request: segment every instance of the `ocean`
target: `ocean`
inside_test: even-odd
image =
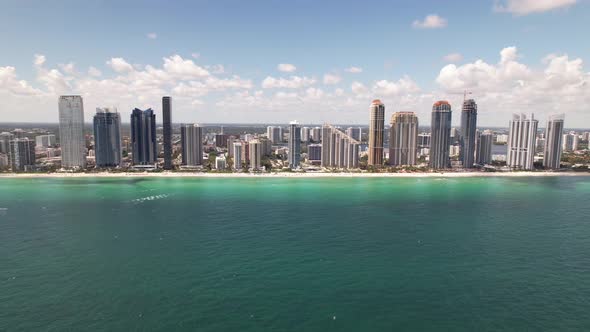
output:
[[[590,331],[590,177],[399,178],[58,178],[0,179],[0,331],[474,331],[479,330]]]

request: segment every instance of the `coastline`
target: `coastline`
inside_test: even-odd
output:
[[[320,172],[314,173],[281,172],[271,173],[196,173],[162,172],[153,173],[147,172],[136,172],[114,173],[105,172],[97,173],[8,173],[0,174],[0,179],[29,178],[115,178],[137,177],[140,178],[150,177],[179,178],[183,177],[192,178],[334,178],[332,177],[341,178],[462,178],[485,177],[544,177],[567,176],[590,176],[590,172],[524,172],[443,172],[421,173],[324,173]]]

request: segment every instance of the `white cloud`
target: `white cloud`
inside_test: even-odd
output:
[[[460,62],[463,60],[463,56],[459,53],[450,53],[452,54],[445,55],[442,59],[446,62],[453,63]]]
[[[360,82],[359,82],[356,81],[351,84],[351,90],[354,94],[359,95],[364,95],[368,93],[368,89],[365,86],[365,85]]]
[[[187,79],[203,77],[209,76],[210,74],[206,69],[197,65],[191,60],[187,59],[183,59],[180,55],[174,55],[170,57],[163,57],[164,63],[163,67],[166,72],[171,74],[179,78],[183,79]]]
[[[341,77],[335,74],[325,74],[323,78],[323,83],[326,85],[334,85],[339,83],[342,79]]]
[[[505,12],[520,16],[536,13],[540,13],[561,8],[567,8],[576,4],[578,0],[502,0],[497,0],[494,6],[494,10],[498,12]]]
[[[261,85],[264,89],[276,88],[280,88],[297,89],[309,86],[315,84],[316,80],[313,78],[294,76],[289,77],[291,78],[275,78],[268,75],[263,81]]]
[[[443,18],[436,14],[430,14],[425,17],[424,20],[420,21],[421,20],[415,20],[412,24],[413,28],[426,29],[430,29],[443,28],[447,26],[447,19]]]
[[[346,72],[353,73],[360,73],[364,70],[363,69],[359,67],[352,66],[350,67],[345,69]]]
[[[147,33],[147,38],[151,39],[155,39],[159,36],[156,33],[152,32],[151,33]]]
[[[88,70],[88,75],[92,76],[93,77],[98,77],[102,76],[102,72],[100,70],[93,66],[90,66]]]
[[[106,62],[106,64],[110,66],[114,71],[118,73],[122,73],[129,72],[134,70],[133,66],[123,59],[123,58],[119,57],[115,57]]]
[[[201,58],[200,57],[200,53],[192,53],[191,56],[195,59]]]
[[[76,74],[75,65],[74,63],[70,62],[71,63],[64,64],[60,64],[59,66],[62,70],[63,72],[67,74],[72,75]]]
[[[44,55],[36,54],[34,56],[34,65],[37,66],[43,66],[46,61],[46,57]]]
[[[32,87],[24,80],[18,80],[17,77],[15,68],[10,66],[5,67],[0,67],[0,90],[6,91],[16,96],[29,96],[40,95],[43,93],[41,91]]]
[[[381,80],[374,83],[373,90],[373,94],[381,96],[397,96],[407,94],[416,93],[420,91],[420,89],[416,83],[410,78],[408,76],[404,76],[396,82],[385,80]]]
[[[296,71],[296,66],[292,64],[279,64],[278,66],[277,64],[277,69],[282,72],[292,72]]]

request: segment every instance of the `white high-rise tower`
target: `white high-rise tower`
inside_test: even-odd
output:
[[[62,168],[85,168],[86,164],[86,151],[84,133],[84,113],[82,96],[60,96],[58,105],[59,109],[59,122],[60,140],[62,164]]]

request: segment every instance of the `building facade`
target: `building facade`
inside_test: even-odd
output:
[[[431,138],[429,154],[429,167],[433,169],[444,169],[450,167],[449,149],[450,145],[450,137],[452,113],[451,105],[446,101],[439,101],[433,104],[431,122]]]
[[[547,169],[559,169],[560,165],[562,150],[562,144],[564,125],[564,114],[557,115],[552,115],[548,118],[545,136],[543,167]]]
[[[233,154],[233,169],[236,170],[241,170],[242,168],[242,143],[240,142],[234,142],[232,146]]]
[[[527,118],[525,114],[514,114],[512,119],[509,124],[508,145],[508,149],[506,161],[508,166],[515,169],[530,170],[534,169],[535,142],[538,126],[538,120],[534,120],[534,114],[531,114],[530,118]]]
[[[56,136],[52,134],[49,134],[45,135],[40,135],[35,137],[37,147],[46,148],[55,146],[57,144],[56,137]]]
[[[12,172],[21,172],[34,170],[35,164],[35,141],[27,138],[16,138],[10,141],[10,155],[9,159],[11,164]]]
[[[321,163],[322,167],[327,167],[345,169],[354,169],[359,167],[359,162],[360,142],[357,141],[338,128],[328,125],[324,125],[322,132],[321,157]]]
[[[381,166],[383,163],[383,154],[384,132],[384,117],[385,109],[384,105],[380,100],[376,99],[372,103],[370,107],[370,119],[368,137],[369,144],[368,147],[368,166]]]
[[[171,111],[172,113],[171,96],[164,96],[162,99],[162,110],[163,132],[163,149],[164,163],[163,167],[165,170],[169,170],[173,169],[172,158],[172,118]]]
[[[203,135],[202,128],[197,124],[181,124],[181,130],[182,164],[185,166],[199,166],[203,164]]]
[[[348,127],[346,130],[346,134],[355,140],[360,142],[361,140],[362,129],[359,127]]]
[[[475,161],[476,135],[477,127],[477,105],[473,99],[468,99],[463,102],[461,117],[461,131],[459,139],[459,145],[460,149],[459,154],[459,160],[461,161],[464,168],[473,168]]]
[[[249,142],[249,153],[250,169],[253,170],[261,170],[262,147],[262,144],[257,140],[253,140]]]
[[[86,147],[84,133],[84,114],[83,101],[81,96],[73,95],[71,96],[60,96],[58,101],[59,115],[59,131],[61,151],[62,168],[85,168],[86,164]]]
[[[478,165],[482,165],[491,164],[492,160],[493,135],[492,131],[486,130],[482,133],[478,133],[477,138],[477,143],[476,162]]]
[[[131,136],[133,164],[136,165],[155,165],[157,160],[156,126],[156,117],[152,109],[142,110],[136,108],[132,111],[131,118]]]
[[[97,108],[96,113],[93,119],[95,157],[96,161],[96,167],[100,168],[105,167],[117,167],[121,165],[122,152],[121,145],[120,116],[114,108]]]
[[[271,144],[276,144],[281,143],[283,139],[282,128],[283,127],[275,126],[268,126],[267,129],[267,135],[268,139],[273,143]]]
[[[416,164],[418,141],[418,118],[414,112],[396,112],[391,117],[389,133],[389,164],[393,166],[399,166],[406,165],[410,166]]]
[[[288,153],[288,157],[289,167],[292,169],[298,168],[300,166],[301,150],[301,128],[298,123],[294,121],[290,123],[289,128]]]

